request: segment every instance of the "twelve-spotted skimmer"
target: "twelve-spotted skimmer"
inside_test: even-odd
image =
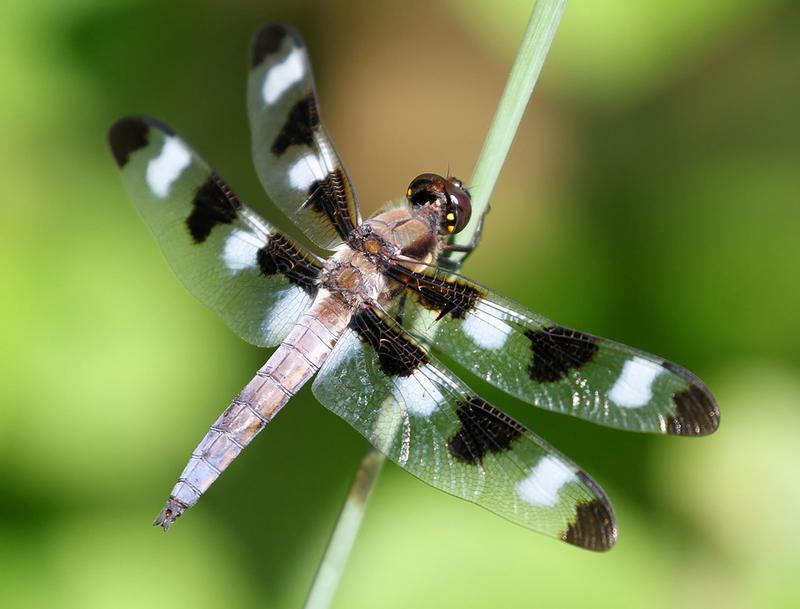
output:
[[[482,506],[518,524],[594,551],[608,550],[617,539],[613,511],[602,489],[580,468],[524,426],[481,398],[431,354],[435,350],[449,355],[474,374],[515,397],[539,407],[627,430],[692,436],[714,432],[720,413],[711,394],[697,377],[673,363],[617,343],[566,328],[436,264],[448,250],[447,237],[463,229],[471,214],[469,191],[455,178],[423,173],[411,182],[405,198],[362,222],[352,185],[320,120],[310,65],[301,37],[286,25],[266,25],[254,39],[248,89],[248,106],[256,171],[268,195],[320,248],[333,252],[323,259],[300,246],[245,206],[227,184],[169,128],[150,118],[125,118],[112,125],[108,139],[126,186],[177,275],[194,295],[218,312],[240,337],[260,347],[280,346],[212,426],[193,453],[156,522],[165,530],[196,501],[314,373],[313,394],[401,467],[435,487]]]

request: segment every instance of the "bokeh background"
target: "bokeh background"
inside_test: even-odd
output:
[[[403,193],[409,178],[423,171],[451,171],[469,177],[526,22],[530,4],[519,0],[370,2],[262,1],[6,0],[0,9],[0,359],[0,606],[17,608],[296,607],[301,604],[365,443],[304,390],[187,516],[165,536],[150,526],[198,438],[268,354],[244,344],[178,285],[125,194],[104,141],[108,124],[126,113],[151,113],[175,127],[267,218],[287,226],[263,197],[251,166],[244,96],[249,38],[262,22],[293,21],[308,40],[326,119],[368,212]],[[596,555],[550,540],[431,489],[389,464],[381,475],[334,607],[393,607],[794,608],[800,606],[800,375],[800,171],[800,5],[790,0],[722,0],[659,2],[588,0],[569,5],[539,86],[498,185],[481,247],[464,272],[562,323],[626,342],[684,364],[705,379],[722,406],[722,427],[712,438],[692,439],[627,434],[540,412],[474,382],[487,397],[527,423],[585,467],[607,490],[617,511],[621,538],[611,554]]]

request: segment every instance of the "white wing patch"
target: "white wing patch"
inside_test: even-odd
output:
[[[188,166],[191,160],[191,153],[176,136],[168,136],[165,141],[159,156],[149,161],[146,172],[146,180],[151,191],[160,198],[167,198],[173,184]]]
[[[522,499],[532,506],[553,507],[558,503],[560,490],[568,483],[577,479],[574,473],[554,456],[547,455],[541,458],[526,477],[516,487],[516,491]]]
[[[223,262],[228,269],[234,272],[257,266],[257,252],[264,244],[252,234],[246,231],[239,229],[234,229],[226,239],[222,255]]]
[[[297,298],[305,299],[310,301],[310,299],[300,288],[294,287],[290,287],[281,293],[267,308],[267,312],[261,324],[261,328],[262,336],[279,336],[284,335],[295,323],[291,315],[286,314],[287,310],[297,310],[297,303],[295,302]]]
[[[419,416],[429,416],[446,400],[432,381],[423,373],[422,369],[418,369],[411,375],[394,379],[394,383],[398,394],[403,397],[402,404],[409,414]]]
[[[295,161],[288,170],[287,174],[289,183],[292,188],[306,194],[314,183],[325,179],[326,175],[317,156],[313,154],[304,154]]]
[[[505,344],[508,337],[512,330],[510,326],[504,322],[472,313],[468,313],[462,325],[462,330],[476,345],[485,349],[494,350],[501,349]]]
[[[305,68],[302,51],[298,49],[293,49],[282,62],[271,67],[268,71],[264,80],[262,91],[262,96],[266,105],[273,105],[288,90],[295,84],[303,79],[305,72]]]
[[[607,396],[619,406],[625,408],[639,408],[649,403],[653,396],[652,387],[655,380],[664,370],[661,366],[639,357],[634,357],[624,363],[623,369]]]

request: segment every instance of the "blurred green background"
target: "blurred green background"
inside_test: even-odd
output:
[[[0,254],[3,260],[0,311],[0,606],[17,608],[299,607],[365,444],[360,437],[303,391],[185,518],[166,536],[150,526],[196,442],[268,354],[244,344],[176,282],[124,192],[104,139],[109,123],[127,113],[151,113],[175,127],[268,219],[288,225],[265,201],[251,167],[244,96],[249,38],[262,22],[293,21],[308,40],[326,119],[368,212],[402,193],[411,177],[425,170],[470,174],[530,11],[526,1],[316,2],[72,0],[7,0],[0,9]],[[487,397],[531,426],[586,468],[607,489],[617,511],[621,538],[611,554],[596,555],[560,544],[433,490],[391,465],[383,470],[334,607],[392,607],[795,608],[800,606],[800,449],[800,339],[798,273],[800,258],[800,4],[786,0],[719,0],[649,3],[630,0],[572,1],[493,199],[483,242],[464,272],[564,324],[617,339],[682,363],[704,378],[722,406],[722,426],[714,437],[691,439],[627,434],[540,412],[474,383]]]

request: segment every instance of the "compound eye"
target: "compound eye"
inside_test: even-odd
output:
[[[459,232],[465,228],[471,217],[471,201],[469,193],[462,187],[460,181],[451,178],[450,183],[447,189],[448,203],[445,213],[442,234],[454,234]]]
[[[438,201],[444,200],[445,186],[445,180],[441,176],[434,174],[426,173],[418,176],[410,183],[406,195],[409,202],[413,207],[418,207]]]

